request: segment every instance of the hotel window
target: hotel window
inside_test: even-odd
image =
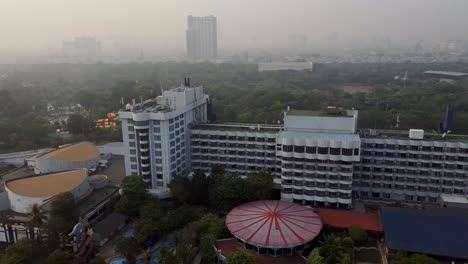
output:
[[[134,122],[135,126],[146,126],[150,123],[147,121],[136,121]]]
[[[328,154],[328,148],[320,147],[318,149],[318,154]]]
[[[313,154],[315,154],[317,151],[317,147],[306,147],[306,153]]]
[[[347,156],[352,156],[353,152],[353,149],[345,148],[343,148],[342,151],[342,155]]]
[[[292,152],[293,150],[293,146],[291,145],[283,145],[283,151],[286,152]]]
[[[330,148],[330,154],[333,155],[340,155],[340,148]]]
[[[304,153],[305,147],[303,146],[294,146],[294,152],[299,153]]]

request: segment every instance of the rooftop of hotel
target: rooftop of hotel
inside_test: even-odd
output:
[[[302,110],[292,109],[288,111],[287,111],[286,115],[291,116],[307,116],[328,117],[353,117],[353,115],[348,113],[349,112],[345,109],[333,107],[328,107],[328,108],[321,110]]]
[[[225,131],[236,131],[251,132],[253,133],[257,132],[262,133],[276,133],[280,132],[284,125],[269,124],[265,124],[243,123],[211,123],[209,124],[199,124],[192,127],[192,130],[202,130]]]
[[[5,182],[7,188],[18,195],[32,197],[51,197],[72,190],[81,184],[86,179],[87,175],[86,170],[82,169],[80,170],[76,170],[40,175],[34,175]]]
[[[126,112],[141,113],[145,112],[156,113],[162,112],[163,113],[170,112],[174,110],[171,106],[171,100],[166,100],[165,96],[166,92],[182,93],[189,89],[193,89],[198,88],[203,86],[192,86],[191,87],[189,83],[185,84],[181,84],[180,86],[169,89],[165,91],[162,91],[162,95],[152,98],[144,100],[140,97],[140,102],[128,103],[119,111]]]
[[[456,142],[464,143],[468,143],[468,135],[454,134],[449,134],[443,137],[442,133],[437,133],[434,131],[428,132],[424,131],[424,135],[422,140],[414,139],[409,138],[409,130],[394,130],[372,129],[359,129],[358,133],[361,138],[393,139],[405,140],[426,141],[434,141],[445,142],[458,143]]]
[[[82,142],[74,144],[64,147],[60,148],[36,157],[39,159],[52,159],[66,161],[81,161],[92,160],[98,158],[100,154],[99,149],[93,143],[89,142]]]

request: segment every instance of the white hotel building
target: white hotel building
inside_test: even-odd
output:
[[[121,112],[124,143],[128,145],[129,152],[125,158],[127,175],[143,175],[152,193],[164,196],[168,195],[168,185],[174,176],[185,176],[197,169],[209,172],[213,165],[221,165],[227,171],[245,175],[258,171],[270,172],[281,191],[281,199],[314,206],[341,207],[351,207],[354,199],[393,203],[398,202],[436,204],[465,201],[468,206],[468,136],[450,135],[444,138],[437,134],[426,134],[413,139],[408,131],[394,131],[357,129],[358,111],[332,108],[317,112],[289,110],[284,113],[284,125],[272,125],[225,123],[209,123],[208,112],[209,100],[202,87],[192,88],[186,85],[164,92],[162,97],[144,102]]]
[[[123,141],[128,148],[128,152],[125,156],[126,175],[142,175],[151,192],[162,196],[168,193],[168,185],[173,177],[177,175],[187,175],[191,170],[190,126],[199,123],[207,123],[207,109],[208,97],[203,91],[203,87],[190,87],[189,80],[186,80],[184,85],[164,92],[162,96],[132,105],[128,104],[125,110],[118,112],[122,122]]]

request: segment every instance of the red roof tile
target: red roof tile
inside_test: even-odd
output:
[[[319,234],[322,227],[322,223],[318,215],[310,208],[293,203],[276,200],[265,200],[263,201],[257,201],[241,205],[233,209],[227,216],[226,221],[226,225],[232,234],[243,241],[260,247],[279,248],[288,248],[304,244],[312,240]]]
[[[380,217],[376,214],[372,213],[356,212],[344,210],[333,209],[319,208],[314,209],[318,214],[324,224],[328,225],[335,228],[346,229],[354,226],[359,227],[369,232],[379,234],[383,234],[383,229],[380,221]]]

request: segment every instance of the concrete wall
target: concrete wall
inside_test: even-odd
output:
[[[38,174],[48,173],[62,171],[80,169],[84,168],[88,169],[96,165],[100,161],[100,156],[98,156],[94,159],[87,160],[81,161],[68,161],[42,158],[36,159],[35,173]]]
[[[16,212],[21,213],[30,213],[31,207],[35,204],[40,205],[50,198],[50,196],[46,197],[31,197],[20,195],[12,191],[5,186],[6,191],[8,194],[8,198],[10,206],[10,209]],[[83,197],[89,191],[90,187],[87,178],[78,186],[70,191],[74,196],[76,201]]]
[[[10,205],[8,197],[8,192],[5,191],[0,193],[0,211],[2,211],[10,209]]]

